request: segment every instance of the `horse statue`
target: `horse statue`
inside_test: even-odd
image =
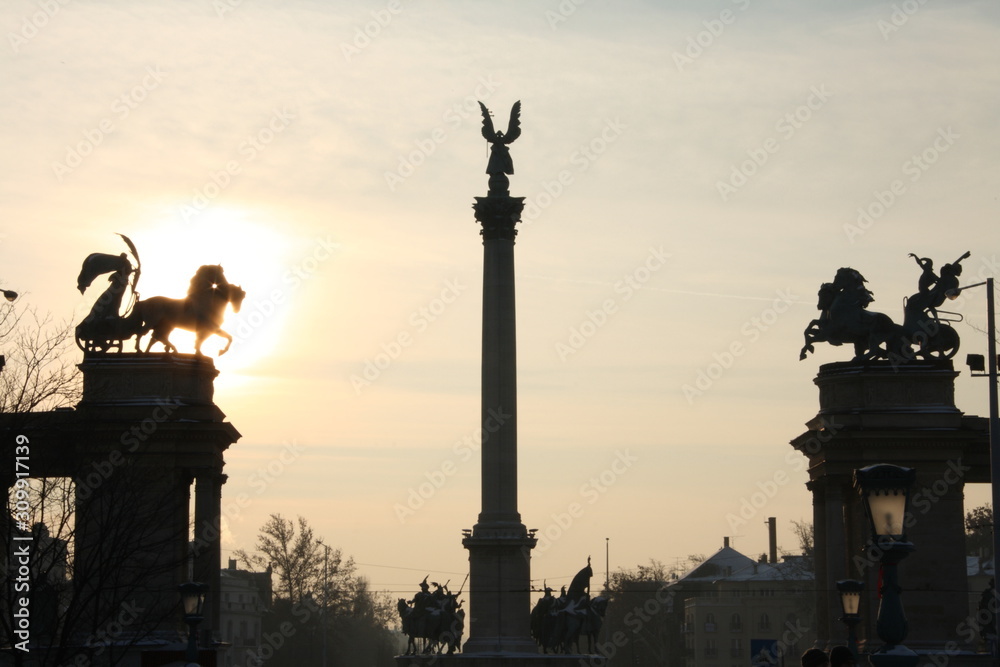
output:
[[[226,282],[222,267],[218,265],[205,265],[200,267],[193,278],[186,299],[177,299],[159,296],[139,301],[135,305],[133,315],[139,323],[136,333],[136,351],[140,351],[140,338],[147,333],[153,332],[144,352],[149,352],[155,343],[163,343],[166,353],[176,352],[176,347],[168,341],[170,334],[176,327],[196,333],[195,354],[202,355],[201,346],[208,337],[215,334],[227,340],[226,344],[219,352],[220,356],[228,351],[233,341],[232,336],[221,328],[226,306],[231,305],[234,312],[238,312],[247,293],[239,286]]]
[[[558,598],[553,597],[550,588],[545,587],[545,596],[537,602],[531,613],[530,627],[532,636],[543,652],[570,654],[574,647],[580,651],[580,637],[587,637],[587,650],[593,653],[596,643],[596,639],[602,625],[608,602],[608,598],[601,596],[591,598],[589,591],[589,581],[593,574],[589,557],[587,566],[576,575],[571,583],[568,592],[564,587]]]
[[[805,359],[808,352],[814,352],[813,342],[826,342],[838,346],[846,343],[853,344],[855,352],[854,361],[867,361],[875,359],[887,359],[902,352],[904,346],[902,330],[890,317],[882,313],[868,311],[867,307],[874,299],[873,293],[865,287],[866,280],[858,271],[846,267],[838,270],[833,283],[824,283],[819,291],[817,308],[821,311],[821,316],[811,321],[804,331],[805,344],[800,353],[800,360]]]

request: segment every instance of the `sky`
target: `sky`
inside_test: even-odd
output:
[[[821,364],[850,358],[849,349],[823,345],[801,362],[802,331],[816,315],[816,291],[844,265],[861,271],[876,296],[872,308],[901,322],[903,298],[915,292],[919,271],[909,252],[943,264],[968,251],[966,283],[999,273],[998,197],[1000,9],[988,2],[603,1],[476,2],[192,0],[183,1],[6,0],[0,7],[0,129],[6,156],[0,163],[0,285],[55,318],[79,322],[98,294],[74,289],[80,262],[91,252],[123,253],[122,232],[136,242],[142,262],[141,296],[182,296],[197,266],[216,262],[248,292],[242,310],[225,321],[236,342],[217,362],[216,402],[243,436],[227,453],[225,552],[250,547],[269,513],[305,517],[328,542],[354,557],[375,588],[410,595],[424,575],[460,582],[468,566],[460,535],[479,514],[478,432],[482,246],[470,204],[488,189],[479,100],[493,111],[498,129],[520,99],[522,135],[512,146],[511,194],[528,198],[516,245],[518,340],[519,508],[526,526],[540,529],[531,578],[561,586],[593,557],[596,578],[603,579],[606,546],[612,570],[658,560],[671,566],[692,554],[712,554],[729,535],[735,548],[753,557],[767,549],[766,517],[777,516],[779,546],[797,551],[792,522],[812,517],[804,459],[789,447],[819,408],[813,379]],[[980,287],[954,303],[965,352],[985,352],[985,295]],[[987,414],[986,386],[958,362],[957,405],[968,414]],[[986,502],[988,490],[970,487],[966,504]]]

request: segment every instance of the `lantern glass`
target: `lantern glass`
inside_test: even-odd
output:
[[[860,604],[860,592],[854,591],[845,591],[841,593],[841,598],[842,610],[844,615],[858,615]]]
[[[904,533],[904,521],[906,505],[906,494],[904,490],[890,489],[879,489],[871,492],[867,497],[873,528],[877,537],[901,538]]]
[[[208,585],[194,582],[187,582],[179,586],[185,615],[190,616],[201,616],[204,601]]]

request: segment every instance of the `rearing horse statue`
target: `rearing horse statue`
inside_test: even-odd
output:
[[[821,316],[809,323],[804,333],[805,344],[800,353],[800,359],[805,359],[808,352],[814,352],[814,342],[827,342],[833,345],[854,344],[856,362],[889,357],[894,354],[900,354],[905,344],[902,338],[902,328],[894,323],[889,316],[882,313],[868,311],[867,307],[874,299],[871,292],[864,286],[865,280],[858,271],[847,267],[839,269],[832,283],[824,283],[819,292],[818,309],[822,311]]]
[[[176,352],[176,347],[169,342],[169,335],[176,327],[196,333],[195,353],[201,355],[201,344],[212,335],[217,335],[227,340],[226,345],[219,351],[220,356],[228,350],[233,341],[233,337],[221,328],[226,306],[231,304],[234,312],[239,312],[246,292],[239,286],[226,282],[222,267],[218,265],[205,265],[199,268],[192,280],[185,300],[159,296],[137,301],[132,315],[139,324],[136,334],[136,351],[139,351],[141,337],[151,331],[152,335],[145,349],[148,353],[154,343],[163,343],[166,352]]]

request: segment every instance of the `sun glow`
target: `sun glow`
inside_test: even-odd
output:
[[[159,295],[176,298],[184,298],[191,278],[199,267],[206,264],[221,264],[228,282],[242,287],[247,295],[238,314],[227,308],[222,328],[235,338],[225,356],[217,357],[226,342],[221,336],[211,336],[202,346],[202,353],[215,358],[220,369],[245,373],[277,347],[288,309],[264,303],[280,286],[294,243],[293,239],[277,231],[280,223],[234,209],[214,208],[203,212],[187,224],[179,225],[173,215],[153,223],[148,227],[124,232],[135,243],[141,262],[141,275],[138,285],[139,298],[147,298]],[[195,334],[178,329],[169,338],[180,352],[193,352]],[[148,337],[141,342],[144,350],[148,343]]]

